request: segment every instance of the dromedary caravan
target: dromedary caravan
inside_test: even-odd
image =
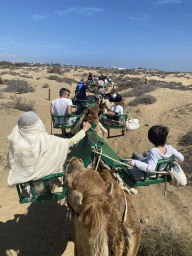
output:
[[[75,213],[75,256],[107,256],[111,255],[120,256],[136,256],[139,247],[141,234],[140,223],[133,203],[133,199],[131,195],[123,191],[117,183],[115,179],[105,165],[101,161],[97,171],[85,168],[78,158],[74,158],[69,163],[69,167],[68,169],[70,173],[67,177],[68,199],[70,205]]]

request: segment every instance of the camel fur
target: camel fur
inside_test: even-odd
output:
[[[97,106],[92,106],[94,107],[90,107],[84,111],[84,113],[80,118],[79,122],[77,124],[71,131],[72,135],[75,135],[81,128],[82,124],[84,121],[88,121],[90,124],[94,123],[98,124],[97,125],[95,129],[95,132],[102,138],[103,138],[105,133],[107,133],[107,131],[100,122],[100,116],[102,112],[102,110]]]
[[[98,172],[87,168],[84,168],[78,158],[74,158],[70,164],[70,168],[71,172],[66,179],[68,191],[68,199],[69,203],[77,215],[75,217],[75,256],[113,256],[111,255],[120,256],[136,256],[139,247],[141,232],[139,220],[135,208],[134,208],[132,196],[123,192],[108,169],[102,166],[99,166]],[[126,215],[126,219],[124,222],[125,206],[125,197],[128,205],[128,210]],[[71,171],[77,167],[79,168],[73,171]]]

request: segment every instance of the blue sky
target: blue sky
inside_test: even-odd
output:
[[[7,0],[1,1],[0,8],[0,60],[17,61],[26,61],[30,62],[72,64],[92,66],[135,68],[141,67],[149,69],[157,69],[167,71],[171,71],[192,72],[192,0],[180,0],[176,1],[162,0],[99,0],[95,1],[91,0],[24,0]]]

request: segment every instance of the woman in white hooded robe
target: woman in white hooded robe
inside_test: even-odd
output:
[[[21,183],[25,183],[32,180],[37,180],[51,174],[61,172],[68,153],[68,148],[75,145],[77,143],[85,136],[85,132],[92,126],[87,122],[83,122],[83,129],[70,139],[66,139],[54,136],[47,133],[44,126],[42,122],[39,118],[32,110],[21,115],[16,126],[14,128],[12,132],[8,137],[10,141],[10,145],[8,153],[8,166],[10,170],[8,178],[8,185],[15,185]]]

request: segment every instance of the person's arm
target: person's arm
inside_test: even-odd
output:
[[[183,161],[184,160],[184,156],[174,148],[171,146],[172,150],[172,155],[179,161]]]
[[[67,111],[68,115],[71,115],[72,113],[72,106],[70,105],[67,106]]]
[[[117,107],[119,106],[115,106],[114,110],[112,111],[107,112],[106,115],[112,116],[116,116],[114,115],[118,114],[118,108]]]
[[[54,113],[53,108],[51,103],[50,108],[50,114],[53,115],[54,115]]]
[[[76,134],[76,135],[69,139],[68,138],[69,143],[69,147],[71,147],[78,143],[80,140],[84,138],[85,134],[90,127],[91,129],[91,127],[90,123],[86,122],[84,122],[83,125],[83,129]]]
[[[90,96],[94,96],[96,94],[86,91],[86,95],[87,97]]]
[[[110,111],[106,113],[106,115],[113,116],[117,114],[117,113],[113,111]]]

